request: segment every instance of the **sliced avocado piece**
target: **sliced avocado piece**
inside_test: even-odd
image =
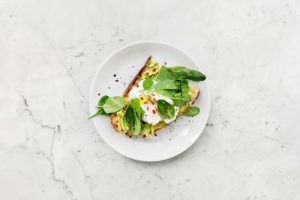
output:
[[[142,128],[142,132],[140,133],[146,137],[151,137],[154,133],[154,127],[151,125],[147,123],[143,123]]]

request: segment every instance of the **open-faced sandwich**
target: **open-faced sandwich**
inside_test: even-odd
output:
[[[122,97],[118,96],[111,97],[105,96],[101,97],[98,103],[98,112],[89,118],[99,115],[110,115],[110,120],[113,127],[116,131],[130,137],[134,136],[151,137],[155,132],[173,122],[181,115],[192,116],[199,114],[200,110],[198,107],[192,106],[199,94],[200,88],[189,86],[188,81],[203,81],[207,78],[205,75],[198,71],[181,66],[167,67],[156,62],[149,57],[144,66],[135,77],[124,92]]]

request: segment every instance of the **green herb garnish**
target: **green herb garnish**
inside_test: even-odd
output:
[[[185,67],[181,66],[175,66],[173,67],[169,67],[168,69],[177,77],[181,79],[186,79],[196,81],[204,81],[206,78],[206,76],[202,73],[198,71],[189,69]]]
[[[142,126],[142,122],[141,122],[144,112],[140,106],[140,104],[139,99],[133,99],[130,104],[125,113],[124,118],[125,121],[127,126],[128,126],[129,130],[132,134],[137,136],[138,135],[141,133]]]
[[[120,110],[124,107],[125,107],[125,102],[122,97],[118,96],[112,97],[107,96],[102,96],[98,102],[98,107],[97,105],[98,110],[95,114],[89,117],[89,119],[90,119],[96,116],[101,115],[108,115],[112,113],[116,112]]]
[[[102,108],[105,112],[106,113],[112,113],[116,112],[120,110],[124,107],[125,107],[125,102],[123,98],[124,97],[118,96],[114,96],[116,97],[111,97],[106,100],[103,106],[99,106],[99,108]]]
[[[168,119],[172,119],[175,115],[175,108],[170,104],[166,101],[164,100],[158,100],[157,103],[157,108],[159,113],[163,118]]]
[[[190,102],[190,96],[188,90],[189,90],[188,81],[186,80],[177,80],[177,83],[179,83],[179,85],[177,89],[173,89],[169,88],[169,89],[165,87],[165,89],[157,90],[157,92],[172,99],[174,103],[175,106],[180,106],[185,105],[185,104]]]
[[[192,117],[198,115],[200,112],[200,108],[196,107],[197,106],[193,106],[189,108],[184,114],[184,115]]]
[[[189,90],[188,81],[186,80],[182,80],[180,86],[180,91],[179,98],[173,99],[175,105],[182,106],[190,102],[191,100],[191,98],[189,94]]]
[[[148,90],[151,89],[152,85],[153,85],[153,81],[152,78],[148,77],[150,78],[146,78],[143,82],[143,86],[144,90]]]
[[[101,97],[98,102],[98,111],[93,115],[88,118],[89,119],[90,119],[96,116],[101,115],[106,115],[106,114],[102,107],[100,106],[103,106],[108,98],[110,98],[106,95],[102,97]]]
[[[157,77],[156,81],[161,82],[159,81],[170,80],[175,80],[177,79],[174,73],[167,68],[168,67],[162,66],[157,76]]]
[[[180,81],[178,80],[161,80],[160,82],[159,80],[155,86],[155,89],[158,90],[166,89],[169,90],[180,90]]]

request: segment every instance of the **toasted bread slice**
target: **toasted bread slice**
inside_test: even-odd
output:
[[[134,86],[141,80],[145,79],[146,77],[154,75],[158,73],[159,71],[159,65],[153,61],[151,55],[147,60],[145,64],[140,70],[126,89],[123,94],[124,99],[128,104],[128,95],[132,88]],[[112,125],[115,130],[120,133],[128,136],[131,137],[131,133],[129,133],[127,126],[124,124],[123,119],[125,111],[124,107],[122,110],[115,113],[111,114],[110,119]],[[189,91],[191,99],[191,102],[185,105],[180,108],[179,113],[176,118],[180,116],[193,104],[199,95],[200,91],[199,88],[194,87],[190,87]],[[150,132],[145,132],[141,134],[145,137],[151,137],[151,135],[157,131],[168,125],[168,124],[162,121],[161,122],[151,127],[153,129],[150,134]]]

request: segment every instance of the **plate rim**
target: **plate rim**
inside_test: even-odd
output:
[[[203,70],[195,60],[185,51],[180,48],[168,43],[159,41],[151,40],[143,40],[141,41],[133,42],[123,46],[122,47],[115,50],[106,57],[102,62],[98,68],[91,82],[89,94],[89,114],[93,114],[91,109],[93,105],[91,105],[92,100],[93,96],[92,91],[93,89],[98,75],[105,64],[109,60],[115,55],[123,50],[132,46],[138,45],[141,44],[156,44],[163,45],[176,49],[187,57],[205,74],[205,70]],[[206,126],[202,126],[204,127],[199,131],[197,131],[197,135],[191,142],[191,143],[184,148],[179,152],[176,152],[168,154],[168,156],[162,157],[156,159],[138,158],[124,153],[118,149],[116,148],[107,140],[102,135],[98,130],[94,119],[93,121],[94,127],[105,143],[118,153],[130,159],[143,162],[157,162],[167,160],[175,157],[178,156],[184,152],[192,146],[199,138],[202,134]],[[209,84],[207,80],[205,80],[206,84],[208,100],[208,113],[205,120],[205,124],[206,124],[209,118],[211,110],[211,94]]]

